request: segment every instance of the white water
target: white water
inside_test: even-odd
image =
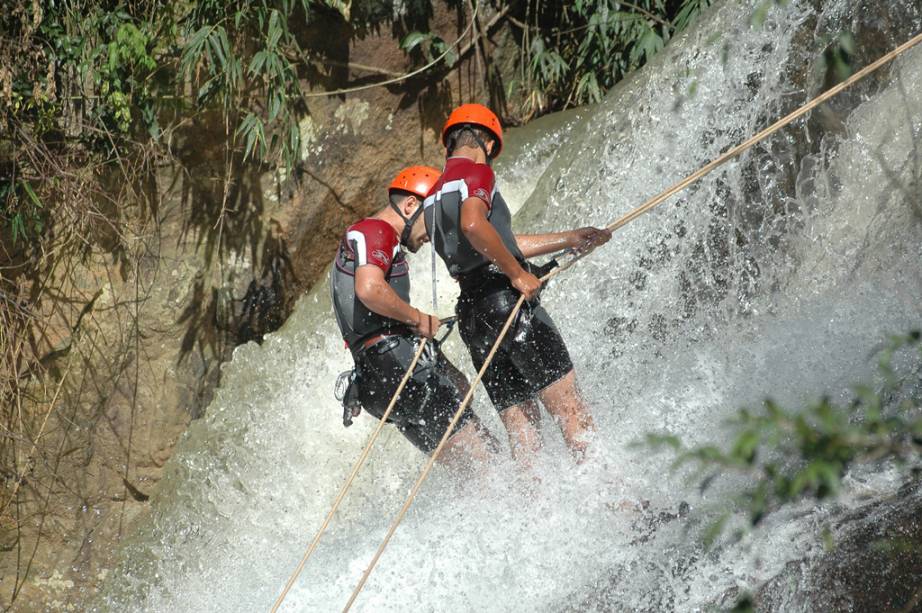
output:
[[[728,415],[769,395],[789,405],[827,393],[844,398],[848,384],[871,375],[870,350],[886,335],[918,326],[922,312],[922,223],[914,214],[922,165],[922,49],[896,62],[888,82],[832,107],[844,121],[844,129],[810,146],[804,122],[762,145],[684,195],[620,231],[611,243],[567,273],[544,293],[544,303],[561,328],[600,428],[593,462],[577,469],[569,462],[554,426],[547,427],[539,492],[529,495],[509,459],[500,460],[484,482],[465,488],[437,470],[409,513],[355,606],[361,611],[557,611],[569,605],[606,610],[694,610],[708,606],[732,588],[754,586],[778,573],[786,562],[822,552],[817,525],[830,509],[799,509],[770,516],[762,530],[705,556],[696,542],[700,528],[714,510],[725,508],[739,481],[726,480],[703,499],[685,475],[669,473],[670,458],[630,446],[651,431],[672,431],[689,443],[720,442]],[[286,326],[263,344],[238,347],[206,416],[192,425],[171,461],[148,522],[131,538],[98,606],[103,610],[267,611],[297,563],[374,425],[367,415],[345,430],[331,390],[333,378],[350,363],[331,317],[327,286],[323,284],[304,297]],[[819,42],[793,43],[796,35],[852,22],[850,3],[842,0],[817,17],[807,1],[776,9],[762,29],[747,27],[754,2],[727,2],[594,109],[541,121],[509,147],[498,173],[506,199],[524,205],[516,226],[523,231],[606,223],[691,172],[807,96],[791,79],[819,54]],[[343,606],[425,459],[392,428],[387,428],[360,478],[284,605],[287,611],[335,610]],[[665,509],[687,499],[695,509],[689,522],[666,525],[645,543],[631,545],[638,535],[631,516],[605,506],[623,495],[647,498]],[[428,251],[414,259],[415,300],[429,306]],[[861,495],[881,495],[894,487],[887,474],[866,476]],[[481,392],[475,408],[499,435],[499,421]],[[443,277],[440,312],[450,312],[452,287]],[[462,346],[454,340],[448,353],[471,374]],[[815,94],[820,76],[807,69],[807,88]],[[816,150],[792,168],[795,150]]]

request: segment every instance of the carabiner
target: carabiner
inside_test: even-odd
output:
[[[452,317],[447,317],[441,320],[442,324],[446,331],[445,332],[440,339],[433,338],[432,342],[437,346],[441,345],[447,338],[452,332],[457,321],[457,317],[451,316]]]

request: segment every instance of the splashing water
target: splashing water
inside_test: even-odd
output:
[[[815,524],[824,507],[778,512],[746,539],[703,555],[698,537],[711,509],[724,508],[741,481],[729,479],[703,497],[684,475],[668,472],[669,459],[631,445],[650,431],[671,431],[689,443],[720,442],[728,415],[768,395],[789,406],[828,393],[845,398],[847,385],[872,374],[869,352],[884,336],[918,326],[922,310],[922,212],[917,195],[922,169],[922,49],[915,49],[884,73],[759,146],[617,234],[612,242],[554,281],[542,298],[565,337],[599,428],[592,461],[576,468],[568,458],[556,428],[545,418],[546,445],[537,469],[542,478],[536,492],[505,454],[476,484],[458,484],[438,468],[422,491],[355,606],[362,611],[696,610],[714,604],[740,586],[754,586],[776,575],[787,562],[822,551]],[[323,283],[305,296],[284,328],[261,345],[240,346],[223,373],[223,385],[204,418],[193,423],[171,461],[147,520],[123,548],[120,565],[104,589],[97,608],[115,610],[268,611],[331,503],[375,423],[367,415],[345,430],[331,388],[336,374],[350,365],[332,319],[327,287]],[[814,95],[824,83],[818,64],[827,34],[845,30],[875,30],[883,52],[922,28],[922,10],[909,0],[885,8],[842,0],[823,3],[795,2],[774,11],[761,27],[748,26],[757,1],[723,3],[594,108],[547,118],[514,135],[496,175],[509,202],[523,204],[515,225],[521,231],[606,224]],[[392,428],[386,428],[354,488],[282,608],[289,611],[334,610],[344,605],[425,459]],[[621,497],[648,498],[656,508],[671,509],[684,499],[694,507],[690,520],[662,526],[654,535],[638,530],[636,516],[611,508]],[[414,299],[429,306],[429,254],[425,249],[413,259]],[[474,407],[496,434],[503,435],[499,420],[481,391]],[[896,487],[889,474],[865,478],[864,490],[881,495]],[[463,347],[453,338],[446,351],[466,372],[473,373]],[[439,279],[441,314],[452,308],[454,283]],[[881,25],[868,16],[884,10],[902,17]]]

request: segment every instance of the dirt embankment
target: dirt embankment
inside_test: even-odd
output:
[[[8,298],[43,323],[40,334],[2,342],[40,357],[43,374],[16,373],[25,392],[16,398],[20,415],[33,415],[4,449],[11,465],[0,492],[0,604],[20,610],[77,609],[108,571],[117,543],[133,521],[142,521],[148,500],[177,441],[192,420],[203,414],[220,379],[220,367],[238,343],[257,339],[281,325],[297,298],[323,275],[345,226],[385,204],[387,182],[403,166],[415,163],[439,165],[443,154],[436,135],[450,108],[464,101],[482,101],[500,107],[515,50],[502,19],[485,8],[478,24],[458,45],[462,57],[453,68],[434,68],[417,77],[354,93],[307,98],[308,112],[300,125],[304,144],[302,160],[291,175],[242,165],[227,173],[223,120],[218,116],[196,115],[172,134],[169,158],[155,160],[156,167],[142,187],[144,203],[116,202],[122,225],[105,231],[130,230],[129,249],[113,250],[111,242],[93,239],[33,277],[7,278]],[[304,69],[303,91],[332,90],[376,82],[385,76],[404,74],[418,66],[400,49],[391,30],[357,32],[331,18],[304,28],[300,35],[317,54]],[[428,25],[447,41],[455,41],[468,23],[458,10],[438,3]]]

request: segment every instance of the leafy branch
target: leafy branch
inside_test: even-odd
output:
[[[677,3],[668,3],[663,0],[637,0],[633,2],[610,0],[581,0],[570,3],[561,3],[548,0],[528,0],[523,21],[513,17],[512,22],[521,30],[521,47],[523,51],[517,77],[508,86],[510,96],[518,96],[521,112],[526,119],[536,114],[600,100],[605,93],[628,73],[644,64],[660,51],[672,36],[690,25],[713,0],[683,0]]]
[[[457,54],[448,43],[438,36],[428,32],[424,32],[414,31],[405,36],[400,45],[403,50],[407,53],[411,53],[415,50],[420,51],[425,58],[427,62],[435,62],[438,57],[444,56],[444,60],[446,67],[451,67],[457,62],[458,58]]]
[[[677,455],[672,467],[693,463],[697,465],[701,491],[705,491],[718,479],[730,472],[746,475],[753,483],[738,496],[740,505],[747,515],[749,525],[755,527],[771,512],[785,505],[804,499],[822,500],[834,497],[841,491],[843,478],[855,464],[890,461],[906,470],[909,475],[916,477],[922,472],[922,391],[918,384],[922,367],[922,333],[915,331],[907,335],[892,338],[878,356],[878,367],[882,382],[877,389],[864,384],[853,387],[855,398],[849,406],[837,406],[828,398],[823,398],[801,410],[785,409],[770,400],[765,401],[762,412],[756,414],[743,408],[732,422],[738,431],[729,449],[709,445],[687,448],[676,435],[648,434],[647,443],[656,449],[669,448]],[[725,512],[712,527],[704,538],[710,546],[720,534],[733,512]],[[904,354],[912,358],[912,371],[901,376],[893,366],[893,357]]]

